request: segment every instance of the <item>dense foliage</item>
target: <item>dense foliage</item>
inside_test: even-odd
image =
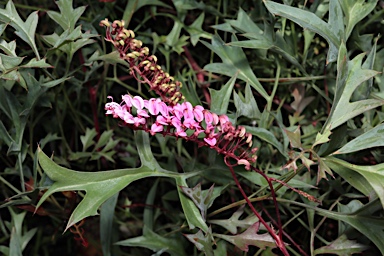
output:
[[[325,254],[350,255],[363,252],[367,255],[384,254],[384,134],[384,47],[383,35],[384,2],[380,0],[262,0],[206,0],[56,1],[14,1],[0,2],[0,181],[1,185],[0,252],[5,255],[248,255],[314,255]]]

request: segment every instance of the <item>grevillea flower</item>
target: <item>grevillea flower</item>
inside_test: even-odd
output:
[[[140,82],[147,84],[162,98],[145,100],[138,96],[123,95],[121,104],[112,101],[105,106],[106,114],[111,114],[115,118],[120,118],[126,126],[136,129],[142,129],[153,135],[157,133],[179,137],[195,142],[200,146],[208,146],[227,157],[235,159],[237,165],[245,165],[245,169],[250,169],[250,164],[256,161],[256,148],[252,148],[252,135],[245,132],[245,128],[240,126],[236,128],[229,120],[227,115],[218,115],[207,110],[202,106],[193,106],[189,101],[184,101],[184,97],[180,91],[182,84],[167,73],[157,64],[157,57],[149,54],[149,49],[142,46],[142,42],[136,39],[133,31],[124,28],[124,21],[115,21],[111,24],[107,18],[99,23],[106,28],[106,40],[112,43],[122,59],[128,63],[130,68],[130,74]]]
[[[122,124],[133,129],[141,129],[153,135],[158,133],[164,135],[168,135],[177,137],[181,137],[187,140],[196,142],[200,146],[208,146],[214,149],[219,153],[223,154],[236,160],[238,165],[245,165],[246,170],[250,168],[250,164],[256,161],[256,157],[255,153],[258,148],[251,148],[252,144],[252,135],[246,132],[244,127],[240,126],[235,128],[226,115],[217,115],[199,105],[194,107],[190,102],[177,103],[172,106],[167,106],[162,100],[152,98],[148,100],[142,98],[138,96],[133,97],[127,94],[122,96],[122,102],[119,104],[115,102],[114,103],[112,97],[108,97],[112,102],[106,103],[105,108],[106,114],[122,120]]]

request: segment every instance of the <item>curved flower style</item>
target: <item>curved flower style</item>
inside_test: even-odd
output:
[[[245,128],[241,126],[235,128],[226,115],[218,115],[209,111],[200,106],[194,106],[189,102],[178,103],[172,106],[167,105],[163,100],[153,98],[146,100],[138,96],[123,95],[121,104],[114,102],[112,97],[107,97],[113,100],[105,105],[106,114],[122,120],[123,124],[137,130],[138,129],[145,130],[153,135],[157,133],[173,136],[195,142],[200,146],[208,146],[220,153],[235,160],[237,165],[245,165],[246,170],[250,170],[250,164],[256,161],[256,154],[257,148],[252,148],[252,135],[246,132]]]
[[[124,28],[124,21],[114,21],[111,25],[107,19],[100,21],[100,26],[106,27],[106,40],[112,43],[116,49],[120,53],[120,57],[128,63],[130,67],[130,74],[134,76],[139,81],[149,84],[150,88],[156,92],[167,104],[172,105],[184,100],[184,97],[180,91],[182,84],[167,73],[163,71],[161,67],[157,63],[157,57],[154,55],[149,55],[149,51],[148,47],[142,47],[142,41],[135,39],[135,35],[133,31]]]

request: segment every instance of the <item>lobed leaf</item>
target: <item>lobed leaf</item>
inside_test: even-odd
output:
[[[334,151],[333,155],[340,154],[346,154],[366,149],[375,147],[379,147],[384,146],[384,124],[379,124],[381,125],[378,125],[372,129],[357,137],[346,144],[341,148],[335,152]]]
[[[330,130],[334,129],[350,119],[368,110],[375,108],[384,104],[384,100],[378,99],[369,99],[357,101],[351,103],[350,100],[353,93],[360,84],[368,80],[378,74],[379,72],[372,70],[362,69],[362,60],[365,54],[359,54],[353,59],[349,61],[347,55],[347,51],[344,43],[341,43],[337,64],[337,71],[336,90],[330,115],[329,116],[324,126],[325,130]]]
[[[151,230],[145,225],[144,226],[143,231],[145,235],[142,236],[131,238],[115,243],[117,245],[123,246],[127,246],[142,247],[147,248],[155,252],[167,252],[171,255],[186,255],[183,245],[178,239],[172,238],[168,238],[159,235]]]
[[[226,45],[218,35],[214,35],[212,39],[211,45],[206,42],[202,41],[205,46],[217,54],[221,59],[223,63],[212,63],[205,66],[204,69],[208,71],[225,75],[232,77],[236,75],[240,79],[248,83],[258,91],[266,100],[269,96],[265,90],[257,79],[254,73],[251,68],[245,55],[241,48]],[[232,41],[237,41],[233,35]]]
[[[334,26],[327,23],[315,15],[314,13],[297,8],[282,4],[279,4],[272,1],[267,0],[263,0],[266,7],[272,14],[284,17],[296,23],[304,28],[308,29],[320,35],[327,40],[330,48],[327,59],[328,62],[332,62],[336,60],[337,52],[339,46],[342,38],[338,37],[331,28]]]
[[[360,253],[369,248],[368,246],[361,244],[357,243],[357,242],[352,240],[348,240],[347,236],[344,233],[330,244],[319,248],[314,251],[314,255],[325,254],[333,254],[342,256],[347,255],[351,255],[356,253]]]
[[[325,163],[329,162],[335,165],[339,165],[340,166],[348,169],[352,172],[356,172],[365,178],[365,179],[373,189],[376,193],[379,198],[384,209],[384,164],[380,164],[367,166],[361,166],[349,163],[345,161],[332,157],[328,157],[324,159]],[[334,168],[335,172],[339,168]]]
[[[219,115],[222,114],[226,114],[227,112],[229,102],[237,76],[232,76],[229,80],[220,90],[216,90],[209,88],[209,90],[211,97],[211,101],[210,110],[215,113]]]
[[[268,233],[261,234],[257,234],[257,233],[259,229],[259,223],[255,223],[247,229],[247,230],[240,234],[233,236],[218,234],[214,234],[214,236],[221,238],[233,244],[239,248],[243,251],[248,252],[249,248],[248,249],[249,245],[252,245],[261,248],[259,249],[264,249],[267,247],[275,248],[276,246],[275,242],[271,235]]]
[[[38,60],[40,58],[39,53],[37,47],[35,43],[35,37],[36,29],[38,21],[38,12],[36,11],[30,14],[25,22],[21,18],[17,12],[12,0],[9,0],[7,4],[5,9],[0,9],[0,21],[5,23],[9,23],[12,27],[16,29],[15,35],[16,34],[24,41],[30,45],[35,54]]]

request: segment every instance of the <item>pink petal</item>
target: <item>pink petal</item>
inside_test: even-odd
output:
[[[156,99],[152,98],[148,101],[146,108],[147,107],[148,110],[151,115],[158,115],[160,110],[158,106],[158,101]]]
[[[204,108],[203,107],[198,105],[197,107],[196,105],[193,111],[195,119],[199,122],[200,122],[204,119],[204,115],[203,112]]]
[[[204,138],[204,141],[210,145],[211,147],[215,145],[217,141],[216,138]]]
[[[126,94],[127,95],[123,95],[122,98],[125,103],[128,107],[131,107],[132,105],[132,97],[130,95]]]
[[[139,110],[143,109],[144,105],[144,100],[139,96],[134,96],[132,100],[132,104],[135,108]]]
[[[153,123],[151,127],[151,134],[153,135],[155,133],[164,131],[163,130],[163,126],[161,125],[156,124],[158,123]]]

